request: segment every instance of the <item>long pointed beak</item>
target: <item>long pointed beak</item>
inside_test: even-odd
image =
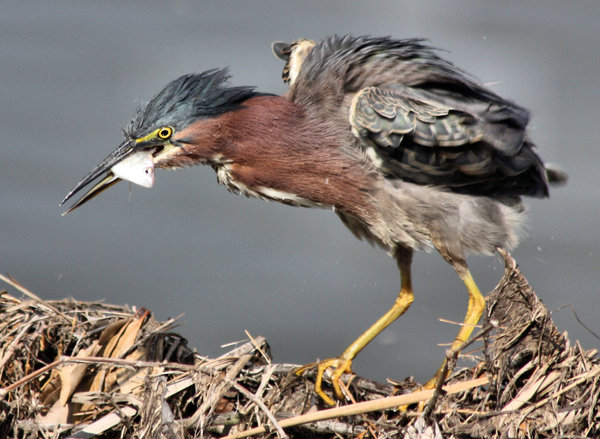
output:
[[[64,215],[70,212],[96,196],[119,181],[121,180],[110,171],[113,166],[123,160],[134,152],[135,141],[127,139],[99,164],[72,189],[60,203],[61,206],[78,192],[88,185],[105,172],[107,172],[107,176],[98,183],[87,192],[65,212],[62,214]]]
[[[122,180],[109,172],[107,176],[99,182],[87,192],[78,200],[62,214],[62,216],[66,215],[85,203],[98,195],[102,192],[115,184]],[[67,200],[65,199],[63,203]]]

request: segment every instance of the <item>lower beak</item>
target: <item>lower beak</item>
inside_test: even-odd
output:
[[[82,197],[62,215],[64,215],[72,211],[97,195],[120,180],[109,170],[115,165],[123,160],[134,152],[135,141],[127,139],[119,146],[97,166],[72,189],[60,203],[62,205],[86,186],[93,182],[96,178],[100,177],[103,173],[108,172],[106,176]]]
[[[98,195],[121,180],[121,179],[117,177],[109,171],[108,175],[99,182],[87,192],[77,201],[61,215],[63,216],[71,212],[86,202],[90,200]],[[62,205],[67,199],[66,199],[60,204]]]
[[[135,140],[126,140],[70,191],[60,204],[62,205],[82,189],[90,184],[105,172],[106,176],[89,190],[66,211],[61,215],[66,215],[107,189],[122,179],[146,187],[151,187],[154,183],[154,168],[168,165],[170,161],[178,157],[183,150],[181,146],[168,144],[153,154],[135,149]]]

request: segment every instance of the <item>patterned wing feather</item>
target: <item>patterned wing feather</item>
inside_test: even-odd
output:
[[[489,104],[462,102],[454,104],[450,98],[427,91],[398,85],[391,88],[367,87],[356,94],[351,104],[349,120],[353,133],[365,148],[372,147],[379,158],[377,165],[388,178],[399,178],[422,184],[445,186],[454,191],[486,195],[526,195],[544,196],[546,189],[540,161],[531,149],[532,145],[526,142],[523,128],[511,124],[497,115],[504,110]]]

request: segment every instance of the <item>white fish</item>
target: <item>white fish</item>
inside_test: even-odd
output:
[[[116,177],[144,187],[149,188],[153,186],[155,179],[153,157],[151,153],[146,151],[141,151],[133,154],[123,160],[112,167],[111,171]]]

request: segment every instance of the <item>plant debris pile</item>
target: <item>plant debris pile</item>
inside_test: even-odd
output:
[[[600,360],[595,350],[585,350],[577,343],[574,347],[555,327],[548,312],[527,283],[510,256],[502,252],[506,265],[504,278],[486,299],[487,307],[483,327],[459,359],[468,357],[473,367],[455,368],[442,390],[423,390],[413,381],[380,383],[345,374],[343,389],[348,398],[335,408],[326,407],[313,395],[314,370],[296,375],[297,365],[272,363],[264,337],[250,338],[216,359],[201,357],[187,346],[187,341],[172,331],[177,319],[158,323],[148,310],[72,300],[44,301],[11,278],[1,278],[24,296],[18,297],[3,290],[0,300],[0,438],[156,438],[175,439],[225,437],[403,438],[414,439],[450,437],[459,438],[600,437]]]

